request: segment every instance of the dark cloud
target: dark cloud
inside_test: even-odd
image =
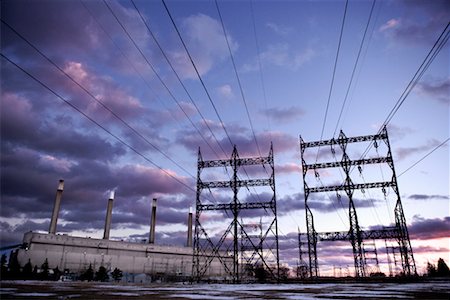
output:
[[[450,230],[450,217],[445,217],[442,219],[438,218],[432,219],[426,219],[416,216],[415,216],[411,224],[408,229],[410,237],[410,239],[415,239],[424,240],[440,238],[448,238]]]
[[[440,144],[439,140],[431,139],[433,140],[429,140],[426,144],[418,146],[412,147],[399,147],[395,150],[397,159],[401,160],[411,155],[418,154],[428,151]]]
[[[388,133],[389,133],[389,137],[391,141],[395,140],[399,140],[405,137],[406,136],[413,134],[415,131],[409,127],[405,127],[396,125],[391,123],[389,123],[387,127]]]
[[[386,33],[391,37],[393,41],[400,41],[410,43],[421,43],[428,44],[433,43],[442,31],[450,18],[450,6],[448,1],[442,0],[429,1],[411,0],[402,0],[402,6],[404,7],[405,11],[404,15],[388,20],[381,26],[380,30]],[[416,14],[417,12],[422,13],[423,18],[419,24],[419,22],[415,22],[409,17],[413,14]]]
[[[414,194],[409,196],[408,195],[408,199],[417,200],[432,200],[430,199],[436,200],[434,199],[443,200],[448,200],[449,198],[449,196],[447,195],[432,195],[418,194]]]
[[[216,126],[214,127],[210,126],[218,139],[217,142],[206,128],[202,128],[202,134],[208,143],[213,149],[212,151],[201,137],[193,130],[184,130],[179,132],[177,138],[177,142],[185,147],[190,152],[197,154],[200,146],[203,160],[210,160],[217,159],[216,152],[220,159],[225,159],[230,158],[233,148],[228,139],[224,134],[223,128]],[[264,132],[260,133],[256,132],[256,137],[262,156],[268,156],[271,143],[273,144],[275,160],[277,154],[290,151],[297,146],[297,139],[285,133],[273,131],[271,132]],[[252,157],[259,156],[259,152],[252,134],[248,128],[233,125],[226,127],[232,142],[237,148],[238,153],[240,157]],[[225,152],[225,155],[222,151],[222,148]],[[220,144],[221,148],[217,145]]]
[[[319,197],[311,194],[308,200],[308,205],[311,210],[321,212],[327,213],[334,212],[343,208],[346,210],[348,209],[348,198],[342,195],[340,199],[335,195],[330,196],[326,198],[324,197]],[[288,195],[277,200],[277,210],[280,215],[283,215],[289,212],[296,210],[303,210],[305,207],[305,199],[303,193],[295,193],[297,194]],[[376,199],[365,199],[353,198],[354,205],[358,208],[367,208],[380,203],[380,200]]]
[[[304,110],[298,107],[292,106],[293,107],[285,108],[279,108],[277,107],[261,110],[261,113],[265,115],[271,119],[276,122],[288,122],[293,120],[297,120],[305,114]]]
[[[301,170],[301,165],[299,162],[298,164],[294,163],[290,163],[282,165],[277,165],[275,168],[276,174],[285,174],[296,173],[300,175],[302,171]]]
[[[450,105],[450,78],[447,78],[447,79],[439,81],[431,82],[420,82],[417,87],[418,87],[419,93],[429,97],[444,104]]]

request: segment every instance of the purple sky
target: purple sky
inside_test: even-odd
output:
[[[128,1],[32,1],[1,1],[1,218],[1,246],[20,243],[24,232],[31,230],[48,230],[58,179],[66,180],[57,231],[80,236],[102,237],[107,200],[110,190],[116,190],[111,233],[112,238],[146,238],[150,221],[150,204],[153,197],[158,198],[157,243],[182,245],[185,241],[188,208],[195,205],[197,154],[200,146],[204,160],[229,157],[234,143],[241,157],[258,155],[255,138],[263,156],[267,156],[272,141],[274,146],[280,237],[281,261],[294,265],[298,257],[297,228],[305,232],[304,201],[298,135],[307,141],[319,140],[333,72],[345,1],[218,1],[230,47],[243,89],[241,93],[219,17],[214,1],[166,1],[167,5],[205,86],[201,83],[161,1],[134,0],[138,10]],[[348,7],[323,139],[329,139],[342,129],[347,136],[375,134],[450,19],[450,3],[444,0],[424,1],[376,1],[352,84],[349,89],[349,82],[373,2],[350,0]],[[448,42],[442,49],[388,126],[397,175],[405,170],[424,155],[449,137],[450,73]],[[449,147],[445,145],[398,179],[419,273],[428,259],[449,258]],[[393,205],[386,202],[379,190],[369,194],[355,194],[355,200],[362,226],[390,225]],[[311,198],[318,231],[347,230],[346,212],[342,210],[334,193]],[[324,244],[321,256],[324,264],[352,265],[352,255],[339,260]],[[388,176],[388,171],[377,169],[365,173],[367,180]],[[341,181],[339,173],[324,173],[320,176],[325,183]],[[229,192],[216,191],[215,200],[228,202]],[[320,158],[333,159],[328,149],[321,149]],[[206,220],[213,233],[221,224]],[[225,172],[209,173],[210,178],[223,178]],[[348,94],[340,123],[338,117],[348,89]],[[335,248],[347,253],[349,244]],[[357,157],[364,149],[356,148],[353,153]],[[243,192],[242,199],[255,197]],[[221,119],[232,142],[228,138],[221,124]]]

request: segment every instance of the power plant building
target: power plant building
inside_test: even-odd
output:
[[[60,180],[56,196],[54,209],[48,233],[28,232],[24,234],[23,245],[17,252],[17,257],[21,267],[30,261],[33,266],[39,266],[47,259],[50,268],[57,268],[62,271],[67,269],[72,273],[79,274],[88,269],[90,264],[94,271],[101,266],[112,272],[116,267],[125,273],[138,274],[146,274],[152,277],[190,277],[192,273],[193,252],[192,243],[192,212],[189,210],[188,221],[187,240],[187,247],[175,246],[164,246],[155,244],[156,206],[156,199],[153,199],[149,243],[141,243],[110,240],[109,235],[113,202],[115,192],[111,192],[108,202],[103,239],[76,237],[64,234],[56,234],[56,228],[64,182]],[[210,278],[226,279],[222,264],[215,257],[211,263],[208,273]],[[233,264],[230,259],[230,266]]]

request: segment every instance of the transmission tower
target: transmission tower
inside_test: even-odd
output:
[[[415,263],[399,192],[391,150],[386,127],[384,127],[379,134],[366,136],[348,137],[341,131],[337,139],[324,140],[305,143],[300,136],[300,147],[304,187],[309,263],[309,277],[318,277],[317,241],[331,241],[346,240],[350,241],[353,250],[355,273],[356,277],[365,277],[364,256],[362,245],[365,239],[394,239],[398,242],[402,261],[403,274],[408,276],[417,275]],[[371,230],[363,231],[360,227],[353,199],[354,191],[359,190],[364,193],[366,189],[381,188],[384,195],[386,195],[386,188],[390,188],[395,192],[396,202],[394,211],[395,217],[395,226],[378,230]],[[311,193],[339,192],[344,191],[348,199],[348,212],[350,227],[348,232],[331,232],[319,233],[315,231],[313,214],[309,206],[308,200]],[[391,180],[355,184],[352,179],[351,172],[353,167],[357,167],[361,173],[363,165],[384,164],[390,167],[392,175]],[[309,187],[307,183],[308,171],[313,171],[318,178],[318,169],[329,169],[342,167],[345,178],[343,183],[339,185],[333,185]],[[342,152],[341,161],[333,161],[310,164],[306,164],[305,150],[309,148],[338,145]],[[371,142],[377,150],[381,141],[387,146],[387,155],[372,158],[350,159],[347,148],[351,143]]]
[[[239,260],[244,250],[246,264],[261,265],[272,280],[278,280],[279,274],[278,239],[277,214],[275,187],[275,178],[273,152],[273,146],[271,145],[268,157],[240,158],[235,145],[230,159],[204,161],[199,148],[198,157],[196,208],[193,266],[193,279],[198,282],[207,276],[213,260],[218,261],[223,268],[225,275],[235,283],[241,282]],[[202,225],[202,215],[207,213],[220,214],[224,216],[231,216],[231,221],[224,231],[219,233],[210,231]],[[238,194],[241,188],[257,187],[268,186],[270,191],[270,199],[263,201],[258,197],[258,201],[251,202],[240,198]],[[202,190],[221,189],[227,188],[231,189],[232,198],[230,202],[213,203],[202,198]],[[231,167],[232,174],[229,180],[221,181],[203,181],[201,174],[207,168],[225,169]],[[262,234],[256,240],[241,218],[251,219],[248,214],[249,210],[257,210],[256,214],[250,214],[253,218],[260,212],[259,217],[264,217],[266,222],[260,222]],[[238,177],[238,171],[245,166],[258,166],[262,166],[265,171],[266,178],[249,179],[243,180]],[[226,217],[222,217],[222,221],[226,221]]]
[[[303,236],[300,231],[300,228],[298,228],[298,238],[299,258],[299,262],[297,268],[297,277],[303,279],[307,277],[308,269],[307,265],[303,257],[304,257],[305,254],[309,254],[303,248],[305,242],[303,242],[302,237]]]
[[[258,252],[262,255],[263,251],[262,236],[263,238],[262,220],[258,223],[250,223],[246,224],[241,220],[242,227],[241,228],[240,238],[241,246],[240,244],[241,258],[241,269],[240,273],[242,278],[247,277],[247,279],[255,276],[255,266],[253,261],[256,254],[254,244]]]
[[[375,240],[370,241],[372,242],[364,242],[363,244],[364,266],[365,270],[365,274],[370,276],[372,274],[380,273],[379,263],[377,250]]]

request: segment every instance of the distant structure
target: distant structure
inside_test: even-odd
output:
[[[379,239],[397,241],[400,254],[403,274],[407,276],[417,275],[416,268],[402,205],[390,146],[386,127],[384,127],[379,134],[366,136],[348,137],[341,131],[339,137],[335,139],[310,142],[305,142],[300,136],[300,146],[304,187],[308,253],[309,259],[309,277],[317,277],[319,272],[317,253],[317,241],[350,241],[353,250],[355,274],[356,277],[362,277],[369,276],[367,266],[369,261],[373,261],[376,269],[378,265],[378,259],[375,244],[369,251],[369,247],[364,248],[364,241]],[[396,201],[394,212],[395,216],[395,227],[384,227],[378,230],[361,230],[353,198],[354,192],[358,190],[364,194],[365,190],[379,188],[386,198],[386,189],[390,188],[395,193]],[[335,192],[338,199],[345,196],[338,193],[343,192],[348,199],[348,209],[350,228],[345,232],[316,232],[314,224],[313,214],[308,201],[312,193],[331,192]],[[385,164],[391,169],[391,180],[354,184],[351,172],[356,166],[361,175],[363,171],[363,165]],[[349,157],[348,147],[352,143],[370,142],[377,150],[381,142],[385,144],[387,148],[386,156],[378,154],[378,157],[364,158],[353,160]],[[309,148],[320,147],[331,146],[330,152],[335,156],[335,146],[339,147],[342,154],[341,160],[323,162],[310,164],[306,162],[305,150]],[[322,185],[310,187],[311,182],[310,177],[314,176],[320,181],[319,169],[330,169],[333,168],[342,168],[345,177],[343,183],[339,185]],[[299,243],[301,243],[302,234],[299,234]],[[372,254],[369,258],[368,253]]]
[[[65,181],[60,180],[57,191],[50,227],[48,233],[30,232],[25,233],[22,246],[17,251],[17,257],[20,265],[24,266],[29,260],[33,266],[40,266],[47,258],[50,269],[57,268],[62,271],[67,270],[73,273],[82,273],[91,265],[94,270],[102,266],[111,271],[117,268],[128,274],[143,274],[151,278],[169,277],[174,278],[178,277],[182,279],[190,278],[192,274],[192,259],[193,255],[192,240],[192,212],[190,211],[188,216],[187,243],[186,247],[155,245],[156,209],[156,198],[152,202],[150,237],[149,243],[141,243],[110,240],[110,233],[113,204],[115,193],[111,192],[108,202],[105,221],[104,234],[102,239],[69,236],[65,234],[57,234],[57,223]],[[228,274],[223,272],[220,263],[213,262],[205,275],[206,279],[211,277],[224,279]],[[210,258],[206,255],[198,259],[203,262]]]
[[[235,146],[230,159],[204,161],[199,148],[198,157],[197,190],[194,244],[193,269],[193,280],[198,281],[203,280],[210,270],[212,262],[219,262],[230,280],[235,284],[245,280],[242,276],[243,268],[246,274],[252,274],[251,278],[255,278],[257,268],[273,280],[279,280],[278,236],[274,165],[273,154],[273,146],[271,146],[268,157],[240,158]],[[266,187],[270,194],[270,199],[261,200],[258,195],[257,200],[250,202],[239,195],[240,188],[248,189],[252,187]],[[210,190],[219,188],[231,188],[230,201],[219,201],[207,199],[202,193],[205,189]],[[219,169],[228,174],[229,180],[213,181],[205,180],[202,173],[211,168]],[[202,217],[206,218],[218,217],[227,222],[226,227],[212,231],[202,225]],[[250,179],[245,167],[259,168],[260,174],[264,173],[265,178]],[[256,218],[263,218],[265,222],[260,223],[262,234],[254,235],[254,229],[258,229],[258,226],[250,226],[246,222],[251,222]],[[244,172],[249,179],[239,178],[239,172]],[[257,210],[250,215],[250,210]],[[230,175],[227,168],[231,169]],[[230,265],[228,258],[232,261]],[[205,260],[205,256],[210,258]]]

